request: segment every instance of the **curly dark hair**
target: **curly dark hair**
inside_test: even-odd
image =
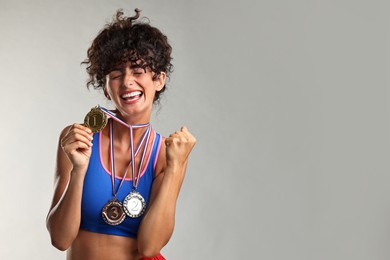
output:
[[[173,69],[171,54],[172,50],[167,38],[160,30],[150,25],[148,21],[139,20],[140,9],[135,9],[136,15],[132,17],[123,16],[123,12],[120,8],[114,17],[112,22],[105,25],[103,29],[93,41],[87,53],[88,58],[81,63],[87,65],[86,69],[89,77],[87,84],[88,89],[91,86],[97,89],[104,89],[106,81],[106,75],[113,70],[119,65],[128,62],[139,65],[146,70],[147,66],[154,73],[153,80],[157,79],[161,72],[165,72],[168,78]],[[161,93],[165,90],[165,84],[161,91],[155,93],[154,102],[158,101]]]

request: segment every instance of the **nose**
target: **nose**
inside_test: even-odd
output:
[[[132,72],[129,68],[126,68],[124,72],[123,79],[123,83],[124,87],[128,87],[127,88],[133,85],[134,84],[134,80],[135,78]]]

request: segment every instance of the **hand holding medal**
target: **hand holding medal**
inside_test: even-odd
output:
[[[91,155],[92,139],[92,133],[90,129],[80,124],[74,124],[67,128],[66,134],[62,136],[60,143],[62,149],[72,163],[74,168],[84,168],[88,167],[89,159]]]
[[[78,167],[85,168],[88,166],[89,160],[91,154],[92,140],[92,134],[101,131],[106,125],[108,120],[106,114],[98,107],[94,107],[85,117],[84,124],[74,124],[68,128],[67,132],[61,139],[61,147],[66,154],[69,159],[72,163],[74,167]]]

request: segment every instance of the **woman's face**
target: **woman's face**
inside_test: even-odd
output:
[[[113,102],[123,118],[129,120],[133,123],[144,123],[149,121],[154,98],[156,91],[160,91],[164,87],[165,83],[166,75],[162,72],[156,80],[153,80],[154,73],[148,68],[143,68],[137,63],[132,63],[128,62],[110,72],[106,77],[106,83],[105,92]]]

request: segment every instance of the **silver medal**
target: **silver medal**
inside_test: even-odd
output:
[[[144,212],[146,208],[146,204],[144,199],[140,193],[136,191],[132,191],[131,193],[127,195],[123,202],[123,206],[124,210],[129,217],[133,218],[137,218],[141,216]]]

